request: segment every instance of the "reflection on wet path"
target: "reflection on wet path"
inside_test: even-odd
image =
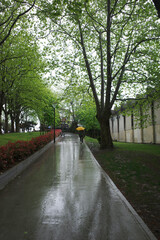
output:
[[[61,240],[119,240],[132,239],[141,240],[148,239],[128,210],[102,173],[100,169],[93,159],[85,144],[80,144],[78,137],[72,134],[67,134],[63,138],[42,155],[40,159],[20,176],[6,187],[0,194],[1,217],[0,218],[0,239],[7,240]]]
[[[46,232],[45,230],[47,227],[50,237],[53,233],[53,239],[63,239],[63,231],[60,229],[65,229],[68,233],[68,238],[65,235],[65,239],[77,239],[81,239],[81,234],[85,234],[84,230],[86,229],[86,238],[87,240],[88,231],[94,216],[94,211],[92,210],[96,208],[97,192],[99,187],[100,177],[100,172],[96,170],[93,166],[93,162],[88,158],[88,153],[85,148],[85,145],[80,145],[77,138],[74,143],[68,139],[66,143],[65,141],[58,143],[61,150],[60,153],[60,157],[59,168],[58,166],[53,186],[51,186],[43,200],[42,207],[41,231],[39,233],[41,237]]]

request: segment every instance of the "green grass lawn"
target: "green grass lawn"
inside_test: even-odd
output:
[[[35,137],[40,136],[40,132],[28,132],[26,133],[9,133],[0,135],[0,146],[2,146],[6,144],[10,141],[11,142],[15,142],[19,140],[27,141],[30,140]]]
[[[154,233],[160,240],[160,224],[159,220],[160,210],[160,150],[160,145],[143,144],[114,142],[114,149],[110,150],[100,150],[99,145],[97,140],[85,136],[85,140],[88,145],[93,153],[95,157],[101,166],[106,172],[124,195]]]
[[[120,150],[135,151],[143,152],[156,155],[159,156],[160,156],[160,145],[146,144],[131,143],[115,142],[114,141],[114,146],[116,150]],[[89,143],[96,144],[98,147],[98,143],[97,139],[89,138],[91,137],[86,136],[85,139],[86,142],[91,142]]]

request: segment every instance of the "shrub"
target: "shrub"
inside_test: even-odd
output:
[[[35,152],[40,149],[48,143],[53,140],[54,136],[54,132],[52,131],[48,133],[35,138],[31,138],[33,139],[29,141],[17,141],[13,143],[9,142],[9,143],[5,145],[0,147],[0,170],[5,170],[12,166],[17,162],[23,161],[24,160],[28,157]],[[59,136],[61,132],[61,130],[60,129],[56,129],[55,132],[55,137]]]

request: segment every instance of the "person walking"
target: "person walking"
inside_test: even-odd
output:
[[[78,132],[81,144],[82,142],[83,144],[83,140],[85,136],[85,128],[81,127],[77,127],[76,129]]]
[[[83,140],[85,136],[85,132],[86,131],[82,130],[78,132],[80,133],[79,134],[80,142],[83,143]]]

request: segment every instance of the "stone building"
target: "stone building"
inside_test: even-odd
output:
[[[110,125],[112,137],[113,140],[123,142],[147,143],[149,143],[160,144],[160,100],[156,100],[158,101],[154,101],[149,105],[139,106],[133,107],[136,105],[134,104],[132,105],[128,111],[124,111],[124,107],[122,106],[120,110],[116,111],[113,111],[112,117],[110,120]]]

